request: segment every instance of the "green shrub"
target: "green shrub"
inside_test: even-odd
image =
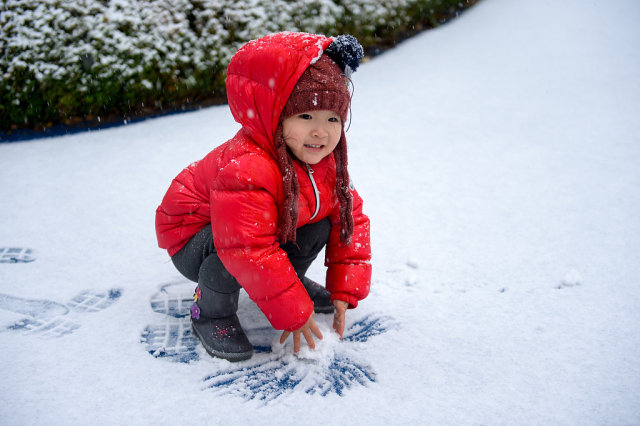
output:
[[[22,127],[39,128],[62,122],[69,124],[85,121],[95,121],[114,115],[125,117],[148,114],[165,108],[224,99],[225,70],[231,57],[242,44],[272,32],[286,30],[328,34],[351,34],[357,37],[366,49],[388,46],[416,30],[438,24],[438,20],[455,13],[469,4],[468,0],[133,0],[0,0],[0,128],[5,131]]]

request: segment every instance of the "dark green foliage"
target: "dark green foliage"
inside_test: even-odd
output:
[[[224,86],[226,66],[234,52],[247,41],[273,32],[286,30],[328,34],[352,34],[359,40],[370,56],[423,29],[439,25],[478,0],[286,0],[228,1],[224,8],[219,7],[225,1],[199,0],[46,0],[0,0],[0,130],[7,131],[24,127],[39,129],[58,123],[89,124],[116,118],[121,119],[158,113],[173,108],[224,102]]]

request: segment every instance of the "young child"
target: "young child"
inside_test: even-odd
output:
[[[311,348],[315,348],[314,337],[322,340],[322,335],[314,321],[314,313],[334,313],[333,329],[343,338],[346,308],[354,308],[368,295],[371,275],[369,219],[362,213],[362,201],[350,181],[347,166],[347,142],[344,131],[350,106],[349,77],[363,56],[362,48],[352,36],[327,37],[302,33],[285,32],[270,35],[247,43],[233,56],[227,71],[227,93],[232,114],[242,128],[234,137],[182,171],[173,181],[156,213],[156,229],[159,247],[167,249],[176,268],[187,278],[198,283],[195,303],[191,309],[192,328],[209,354],[232,361],[248,360],[254,351],[236,316],[240,288],[244,289],[276,329],[283,330],[280,340],[283,344],[292,332],[295,352],[299,352],[301,334]],[[304,276],[310,265],[325,245],[326,289]]]

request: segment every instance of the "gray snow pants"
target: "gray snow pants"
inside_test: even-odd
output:
[[[228,272],[218,256],[213,241],[211,225],[209,224],[192,237],[182,249],[172,257],[172,261],[178,271],[188,279],[219,293],[233,293],[238,291],[241,287],[237,280]],[[327,243],[329,239],[331,225],[329,219],[326,218],[318,222],[305,225],[297,229],[296,244],[289,242],[280,245],[287,255],[299,279],[303,277],[314,260]]]

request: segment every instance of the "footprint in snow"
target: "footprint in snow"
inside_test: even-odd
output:
[[[54,301],[29,299],[0,294],[0,308],[25,316],[25,318],[5,330],[19,331],[25,334],[37,335],[41,337],[59,337],[71,333],[81,326],[75,322],[76,314],[80,314],[103,311],[117,301],[121,294],[120,290],[112,289],[105,293],[98,293],[91,291],[82,292],[65,304],[58,303]]]
[[[4,247],[0,247],[0,263],[26,263],[34,261],[36,259],[34,250],[27,248]]]
[[[284,347],[277,342],[279,333],[270,327],[244,328],[254,347],[254,355],[250,360],[235,364],[220,362],[228,368],[204,378],[205,389],[220,394],[232,394],[250,400],[270,401],[296,391],[324,395],[332,393],[341,395],[354,384],[365,385],[376,381],[376,376],[371,366],[357,354],[357,344],[398,327],[397,323],[390,317],[377,314],[371,314],[354,321],[346,331],[341,342],[328,330],[324,330],[325,340],[317,342],[317,347],[314,352],[303,346],[298,356],[293,354],[288,341]],[[177,283],[164,286],[150,300],[153,311],[166,315],[164,323],[147,326],[141,337],[141,342],[149,353],[155,357],[177,362],[189,363],[200,359],[201,350],[199,341],[191,331],[190,318],[190,306],[194,303],[193,292],[195,285],[191,283]]]
[[[194,301],[193,295],[195,284],[189,283],[172,283],[162,287],[159,292],[152,296],[150,302],[152,310],[166,316],[164,322],[147,326],[141,336],[141,341],[148,352],[157,358],[165,358],[171,361],[187,363],[198,360],[199,356],[196,349],[200,343],[192,332],[190,320],[190,308]]]

